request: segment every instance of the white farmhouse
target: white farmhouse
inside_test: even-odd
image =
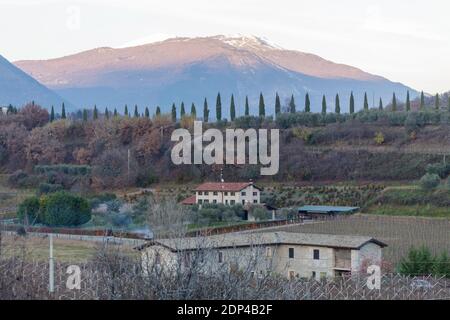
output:
[[[2,114],[6,115],[8,111],[8,107],[1,107],[0,114]]]
[[[209,182],[199,185],[195,190],[195,195],[184,200],[182,203],[187,205],[192,204],[223,204],[228,205],[243,204],[241,205],[250,204],[260,204],[260,195],[261,189],[250,182]]]
[[[388,246],[382,242],[370,237],[342,235],[311,234],[287,232],[262,232],[260,233],[239,233],[193,238],[163,239],[153,241],[141,248],[145,268],[157,266],[171,272],[183,267],[192,268],[191,261],[196,261],[203,265],[195,267],[204,272],[218,272],[222,270],[238,270],[258,275],[269,273],[284,276],[290,279],[301,278],[313,278],[318,279],[362,272],[366,272],[365,268],[369,265],[381,265],[382,257],[382,248]],[[202,259],[193,259],[200,254]]]

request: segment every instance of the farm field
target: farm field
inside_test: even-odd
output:
[[[369,215],[356,215],[348,217],[302,225],[294,225],[275,228],[278,231],[295,232],[325,234],[352,235],[370,236],[378,239],[389,245],[383,251],[384,259],[394,267],[397,265],[401,258],[408,254],[409,248],[425,246],[429,248],[435,253],[440,253],[444,251],[450,254],[450,219],[438,218],[408,217],[391,216]],[[261,232],[266,232],[274,229],[266,229]]]
[[[16,208],[24,199],[34,194],[36,190],[28,189],[14,189],[10,188],[7,184],[8,175],[0,174],[0,218],[8,218],[15,217]]]
[[[49,257],[49,241],[48,237],[26,237],[6,235],[2,235],[1,253],[3,258],[8,257],[24,257],[26,261],[47,261]],[[97,249],[103,244],[92,241],[68,240],[64,239],[54,238],[54,258],[56,262],[67,263],[84,263],[95,257]],[[136,255],[138,254],[130,245],[121,245],[120,248],[121,251],[131,255]]]

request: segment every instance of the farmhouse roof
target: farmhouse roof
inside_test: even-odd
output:
[[[192,238],[164,239],[155,240],[148,245],[161,245],[168,248],[173,251],[178,251],[204,249],[213,249],[271,245],[299,245],[323,247],[353,249],[359,249],[368,243],[374,243],[381,247],[387,247],[385,243],[371,237],[361,236],[341,235],[319,234],[284,232],[268,232],[266,233],[239,233]]]
[[[196,191],[240,191],[246,188],[252,184],[255,188],[260,189],[251,182],[207,182],[198,186],[195,190]]]
[[[298,209],[299,212],[318,213],[318,214],[323,213],[351,213],[355,212],[359,210],[359,207],[355,207],[335,206],[321,206],[307,205],[299,208]]]
[[[196,204],[196,196],[194,195],[192,196],[191,196],[185,199],[181,202],[181,204],[186,205],[191,205]]]

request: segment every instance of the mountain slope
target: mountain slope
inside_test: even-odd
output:
[[[118,49],[100,48],[61,58],[44,61],[17,61],[16,65],[61,95],[79,106],[94,105],[122,108],[124,104],[154,107],[159,104],[167,112],[172,102],[201,105],[205,96],[212,103],[220,90],[224,99],[223,105],[227,105],[231,94],[235,95],[239,111],[243,109],[243,102],[247,94],[255,111],[260,91],[265,94],[269,113],[273,104],[275,92],[279,92],[283,102],[294,93],[300,110],[306,92],[310,93],[313,110],[319,110],[322,93],[327,96],[331,110],[334,103],[334,94],[339,93],[342,99],[347,99],[353,89],[356,99],[361,100],[366,90],[377,101],[380,96],[387,102],[395,90],[400,100],[406,94],[407,87],[370,74],[356,68],[331,62],[311,54],[280,49],[256,37],[233,37],[217,36],[200,38],[177,38],[135,47]],[[410,90],[413,97],[417,94],[414,90]],[[346,102],[341,102],[344,112]]]
[[[0,55],[0,105],[7,105],[11,104],[17,106],[21,106],[29,102],[34,101],[42,106],[49,107],[52,105],[56,106],[61,105],[64,100],[69,107],[69,103],[55,93],[44,86],[8,61]]]

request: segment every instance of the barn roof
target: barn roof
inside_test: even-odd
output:
[[[207,182],[198,186],[195,190],[196,191],[233,191],[237,192],[242,190],[253,184],[252,182]],[[259,189],[261,189],[256,186],[254,185],[255,188]]]

